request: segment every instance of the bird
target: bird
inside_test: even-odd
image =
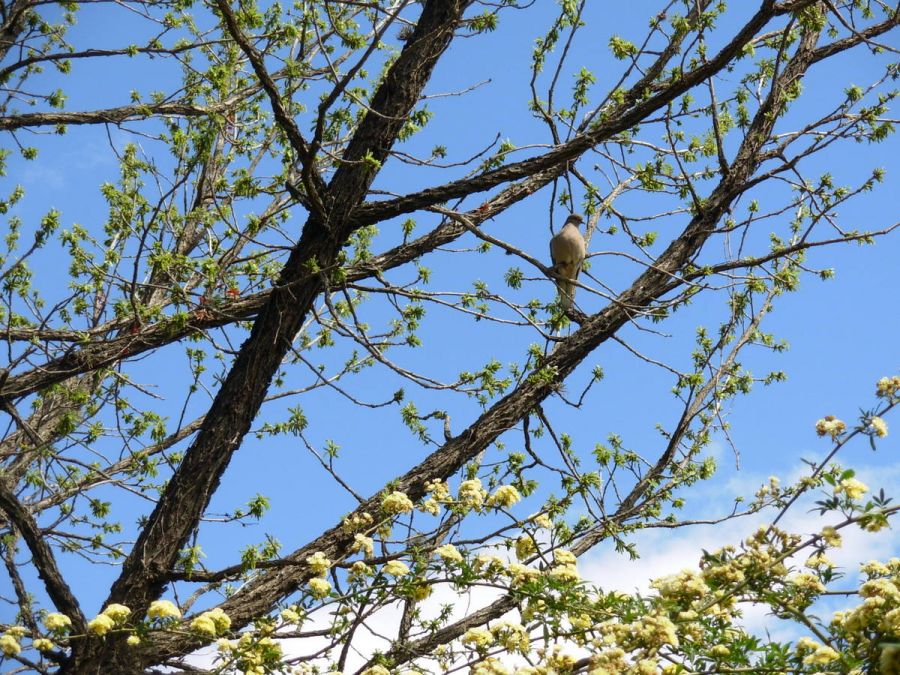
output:
[[[584,221],[580,214],[570,214],[560,231],[550,239],[550,254],[553,265],[552,271],[557,275],[556,283],[558,291],[560,304],[563,309],[571,309],[576,288],[575,281],[581,269],[586,253],[586,242],[579,229],[579,225]]]

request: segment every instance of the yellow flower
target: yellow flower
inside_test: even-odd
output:
[[[385,667],[381,665],[375,665],[369,668],[368,668],[361,673],[361,675],[390,675],[390,671]]]
[[[137,646],[141,644],[141,640],[139,636],[135,635],[131,635],[127,638],[126,642],[128,646]]]
[[[465,633],[461,639],[462,644],[470,645],[476,649],[485,647],[491,644],[494,640],[492,633],[488,630],[480,628],[471,628]]]
[[[29,632],[26,628],[22,626],[10,626],[4,633],[18,639],[23,637]]]
[[[308,586],[313,596],[317,598],[322,598],[328,595],[331,590],[331,584],[326,579],[319,577],[308,580]]]
[[[445,544],[434,551],[440,558],[446,562],[462,563],[464,559],[461,553],[451,544]]]
[[[888,434],[888,428],[886,422],[881,417],[875,416],[871,418],[869,426],[872,431],[879,437],[886,437]]]
[[[109,616],[105,614],[100,614],[89,622],[87,628],[89,633],[101,636],[106,635],[114,626],[114,620]]]
[[[325,576],[325,575],[331,566],[331,561],[321,552],[315,552],[314,554],[306,558],[306,563],[312,573],[318,576]]]
[[[541,513],[535,515],[531,517],[532,522],[538,527],[546,529],[552,529],[552,521],[549,516],[545,513]]]
[[[196,617],[191,621],[190,626],[194,631],[214,638],[217,634],[215,623],[212,619],[204,613]]]
[[[382,497],[382,507],[385,512],[391,515],[395,515],[412,511],[414,506],[412,502],[406,494],[398,491],[395,491]]]
[[[515,487],[510,485],[505,485],[498,488],[494,494],[489,497],[487,502],[489,506],[502,507],[509,507],[515,504],[521,500],[521,495]]]
[[[124,622],[128,618],[132,611],[126,606],[116,603],[112,603],[103,610],[102,614],[110,618],[117,624]]]
[[[435,516],[439,515],[440,511],[440,506],[438,502],[435,498],[431,497],[421,503],[418,507],[420,511],[428,513]]]
[[[374,550],[374,544],[373,539],[357,532],[354,537],[354,542],[351,547],[351,552],[362,552],[365,558],[372,557]]]
[[[446,482],[440,479],[432,479],[426,483],[425,491],[430,494],[432,498],[439,502],[451,501],[451,498],[449,486]]]
[[[730,648],[722,644],[718,644],[713,646],[710,650],[710,654],[713,656],[719,656],[724,657],[730,655]]]
[[[221,634],[227,631],[231,625],[231,618],[220,608],[214,608],[195,617],[191,622],[190,627],[195,631],[213,637]]]
[[[458,494],[458,501],[465,506],[479,510],[482,506],[486,498],[486,494],[480,480],[476,478],[462,482],[459,487]]]
[[[382,567],[382,573],[390,575],[396,578],[402,577],[408,575],[410,571],[409,567],[405,564],[398,560],[391,560]]]
[[[33,641],[33,647],[39,651],[46,652],[51,651],[55,648],[55,644],[50,640],[46,638],[38,638]]]
[[[351,581],[363,579],[364,577],[369,576],[374,572],[364,561],[355,561],[351,566],[349,570],[349,576]]]
[[[547,574],[551,579],[565,583],[580,582],[580,576],[575,565],[559,565],[550,568]]]
[[[829,435],[834,439],[841,435],[846,429],[846,424],[842,421],[830,415],[817,421],[816,426],[816,431],[819,436]]]
[[[554,551],[554,560],[557,565],[574,565],[577,563],[577,559],[575,555],[569,551],[564,549],[558,549]]]
[[[151,619],[165,619],[172,618],[176,619],[181,618],[181,613],[175,604],[168,600],[158,600],[151,603],[148,610],[148,617]]]
[[[517,539],[515,546],[516,557],[520,560],[523,560],[529,557],[536,552],[536,547],[532,538],[526,535],[523,535]]]
[[[854,478],[849,478],[841,481],[835,488],[835,493],[838,494],[842,492],[847,495],[848,499],[855,500],[860,499],[864,493],[868,491],[868,487],[865,484]]]
[[[284,621],[288,623],[297,623],[300,619],[300,615],[295,609],[291,608],[285,608],[280,614],[280,618]]]
[[[840,547],[842,543],[842,538],[833,526],[827,526],[822,529],[821,538],[830,546],[835,547]]]
[[[894,376],[890,378],[884,376],[878,380],[876,384],[876,395],[885,398],[889,398],[900,389],[900,376]]]
[[[823,645],[817,647],[816,651],[805,657],[803,661],[806,664],[813,664],[817,665],[829,663],[838,659],[840,655],[833,648]]]
[[[898,675],[900,672],[900,645],[892,644],[884,644],[882,648],[879,661],[879,672],[883,675]]]
[[[72,626],[71,619],[66,615],[59,613],[48,613],[43,621],[48,630],[56,632],[62,631]]]
[[[0,650],[5,655],[10,657],[18,655],[21,651],[21,647],[16,639],[11,635],[5,634],[0,637]]]

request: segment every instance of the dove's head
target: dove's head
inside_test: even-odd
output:
[[[569,215],[565,223],[566,226],[570,224],[577,227],[583,222],[583,217],[579,214],[574,213]]]

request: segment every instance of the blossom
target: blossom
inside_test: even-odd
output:
[[[517,489],[511,485],[505,485],[498,488],[493,495],[488,498],[487,502],[489,506],[500,507],[509,507],[515,504],[521,500],[521,496]]]
[[[860,571],[865,574],[870,578],[890,574],[890,569],[882,562],[875,560],[871,560],[860,566]]]
[[[135,635],[131,635],[127,638],[126,642],[128,646],[137,646],[141,644],[141,640],[139,636]]]
[[[385,667],[381,665],[375,665],[369,668],[368,668],[361,673],[361,675],[390,675],[390,671]]]
[[[803,662],[806,664],[826,664],[838,659],[840,655],[833,648],[823,645],[819,645],[815,651],[804,658]]]
[[[575,555],[569,551],[564,549],[556,549],[554,552],[554,560],[557,565],[576,565],[577,559]]]
[[[105,614],[100,614],[89,622],[87,626],[88,632],[92,634],[101,636],[105,635],[114,627],[115,623],[111,617]]]
[[[494,640],[492,633],[488,630],[476,627],[468,630],[462,637],[461,642],[464,644],[470,645],[476,649],[485,647],[491,644]]]
[[[482,552],[476,555],[474,562],[475,571],[483,571],[496,572],[502,570],[504,567],[504,560],[499,556],[495,554],[491,554]]]
[[[359,533],[354,535],[354,542],[351,546],[351,551],[356,552],[358,551],[363,553],[365,558],[372,557],[374,550],[374,544],[372,538]]]
[[[846,424],[842,421],[830,415],[829,415],[822,419],[819,419],[816,423],[816,431],[819,436],[829,435],[833,439],[839,437],[846,429]]]
[[[45,652],[47,651],[51,651],[56,647],[52,640],[45,638],[38,638],[33,641],[33,647],[39,651]]]
[[[11,635],[5,634],[0,637],[0,651],[2,651],[4,655],[12,657],[18,655],[21,651],[21,647],[15,637]]]
[[[510,671],[495,657],[488,657],[474,666],[470,671],[470,675],[509,675]],[[517,673],[521,673],[521,671],[516,671]]]
[[[520,561],[527,558],[536,552],[536,547],[533,539],[527,535],[523,535],[518,538],[515,545],[515,550],[516,556]]]
[[[817,569],[822,567],[829,568],[835,567],[835,563],[822,553],[816,553],[808,558],[805,563],[805,566],[812,569]]]
[[[549,516],[545,513],[540,513],[534,515],[530,518],[534,524],[538,527],[546,529],[552,529],[552,521]]]
[[[518,586],[540,577],[540,570],[528,567],[519,563],[510,563],[505,572],[511,577],[511,586]]]
[[[181,613],[175,604],[168,600],[156,600],[150,604],[148,611],[148,617],[151,619],[165,619],[172,618],[176,619],[181,618]]]
[[[308,580],[308,586],[314,597],[319,598],[325,597],[331,590],[331,584],[325,579],[320,577],[316,577]]]
[[[883,398],[889,398],[900,389],[900,376],[894,376],[890,378],[884,376],[878,380],[876,384],[876,395]]]
[[[461,553],[451,544],[445,544],[434,551],[440,558],[446,562],[462,563],[464,559]]]
[[[197,632],[211,637],[215,637],[217,633],[216,630],[215,623],[212,618],[202,614],[193,619],[190,624],[191,629]]]
[[[817,576],[804,572],[792,576],[787,581],[802,590],[809,591],[815,593],[821,593],[826,590],[824,586]]]
[[[440,506],[437,500],[433,497],[429,497],[429,498],[423,501],[418,507],[420,511],[428,513],[435,516],[439,515],[440,511]]]
[[[72,623],[70,618],[62,613],[48,613],[45,618],[44,616],[43,622],[47,629],[55,632],[59,632],[71,627]]]
[[[530,646],[530,638],[526,629],[520,623],[504,620],[496,623],[490,628],[491,632],[496,640],[497,644],[512,652],[518,652],[522,654],[528,653]]]
[[[486,497],[485,491],[480,480],[476,478],[462,482],[459,487],[458,494],[458,499],[461,504],[470,508],[480,509],[484,502]]]
[[[225,632],[231,627],[231,618],[220,608],[214,608],[195,617],[191,622],[190,627],[197,632],[213,637]]]
[[[351,581],[358,580],[371,575],[373,572],[372,568],[362,561],[356,561],[349,567],[349,576]]]
[[[575,565],[560,565],[550,568],[547,574],[549,578],[565,583],[570,583],[580,581],[580,576]]]
[[[840,547],[843,539],[833,526],[827,526],[822,529],[821,537],[829,546],[836,547]]]
[[[371,526],[374,521],[373,516],[367,512],[363,512],[359,514],[354,514],[342,520],[342,528],[349,532],[351,532],[365,529]]]
[[[391,560],[382,567],[382,572],[397,578],[405,576],[409,574],[410,570],[408,566],[399,560]]]
[[[432,498],[438,502],[442,502],[451,501],[451,498],[449,486],[446,482],[440,479],[432,479],[425,484],[425,491],[430,494]]]
[[[10,626],[4,633],[18,639],[24,637],[28,632],[26,628],[22,626]]]
[[[849,499],[854,500],[861,498],[864,493],[868,491],[868,487],[860,481],[854,478],[848,478],[841,481],[835,489],[836,494],[843,492]]]
[[[110,618],[117,624],[124,622],[128,618],[131,613],[130,608],[121,604],[116,603],[112,603],[103,610],[102,614]]]
[[[312,573],[317,576],[325,576],[328,570],[331,566],[331,561],[321,552],[315,552],[314,554],[306,558],[306,563]]]
[[[382,497],[382,508],[387,514],[394,515],[409,512],[413,510],[413,503],[404,492],[395,491]]]
[[[297,623],[300,619],[300,615],[293,606],[283,610],[280,614],[280,618],[284,621],[288,623]]]
[[[888,428],[886,422],[881,417],[875,416],[870,419],[869,427],[875,435],[882,438],[887,436],[888,432]]]

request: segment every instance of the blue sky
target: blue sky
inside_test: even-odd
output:
[[[763,327],[792,345],[784,355],[749,348],[740,360],[758,377],[771,370],[786,370],[788,381],[757,389],[732,405],[730,437],[740,452],[740,472],[724,437],[717,440],[720,475],[708,486],[698,486],[687,513],[729,508],[725,495],[732,486],[748,490],[771,474],[795,477],[802,458],[823,457],[827,447],[812,431],[816,419],[828,413],[852,421],[860,406],[871,406],[877,377],[897,373],[900,317],[896,274],[900,237],[892,235],[871,246],[845,245],[814,250],[807,260],[812,268],[835,268],[837,277],[826,282],[807,275],[798,292],[781,297]],[[549,142],[539,123],[527,113],[530,52],[552,5],[539,3],[535,9],[504,14],[498,32],[456,42],[438,69],[428,94],[456,91],[490,80],[466,96],[432,99],[433,122],[408,148],[425,152],[437,142],[445,142],[455,160],[486,147],[498,135],[520,145]],[[201,542],[211,568],[234,563],[240,547],[274,533],[289,551],[334,522],[352,505],[294,438],[248,439],[232,463],[210,508],[214,513],[233,509],[260,492],[272,498],[272,510],[259,525],[204,528]],[[603,367],[606,375],[579,412],[550,400],[545,406],[584,454],[615,432],[630,446],[651,456],[660,443],[654,424],[673,422],[672,377],[630,356],[623,347],[608,342],[595,352],[567,383],[567,392],[578,392],[595,364]],[[12,159],[0,191],[22,183],[28,195],[14,212],[31,228],[50,207],[60,210],[64,228],[75,222],[99,232],[106,212],[97,186],[116,179],[117,167],[108,147],[134,138],[117,129],[72,126],[66,136],[39,136],[29,141],[41,150],[37,161]],[[311,423],[308,438],[320,445],[330,438],[344,448],[339,468],[360,493],[367,495],[429,453],[400,424],[396,407],[349,412],[340,394],[322,389],[300,402]],[[503,364],[521,359],[534,334],[434,310],[422,325],[423,349],[398,350],[398,362],[443,380],[497,357]],[[809,176],[830,170],[838,184],[860,182],[876,164],[888,170],[885,183],[839,210],[847,229],[878,229],[895,223],[900,156],[894,139],[880,146],[847,144],[808,165]],[[69,94],[69,111],[127,104],[131,88],[146,93],[168,87],[176,70],[157,60],[147,63],[120,57],[94,66],[78,61],[68,79],[48,70],[43,79],[47,88],[64,87]],[[608,57],[607,42],[614,33],[639,43],[656,2],[633,12],[634,3],[595,3],[587,13],[592,30],[575,44],[569,72],[589,64],[599,77],[591,95],[599,95],[614,80],[622,65]],[[667,338],[626,329],[620,336],[651,356],[686,366],[697,325],[717,326],[725,298],[709,294],[663,325]],[[516,262],[496,250],[486,255],[439,253],[424,261],[434,273],[431,290],[470,290],[474,280],[486,280],[492,289],[502,290],[502,273]],[[550,198],[545,189],[486,224],[485,229],[546,262]],[[354,379],[350,388],[366,401],[387,401],[399,386],[405,386],[421,412],[449,409],[455,433],[475,419],[479,406],[441,392],[421,392],[379,372],[367,372]],[[840,100],[842,87],[866,70],[869,59],[855,51],[810,72],[805,93],[785,122],[786,126]],[[180,413],[186,364],[183,345],[172,345],[127,368],[136,381],[157,384],[171,394],[165,402],[135,398],[173,419]],[[125,19],[106,8],[86,4],[72,33],[74,43],[103,47],[128,45]],[[898,488],[894,457],[900,448],[892,434],[873,454],[863,442],[853,446],[844,460]],[[455,171],[428,173],[389,163],[376,186],[403,191],[447,180]],[[62,560],[90,611],[98,609],[106,591],[85,563],[69,555]],[[60,297],[68,280],[63,259],[51,251],[40,256],[35,283],[49,298]],[[616,290],[623,290],[635,269],[600,255],[593,260],[591,273]],[[677,215],[652,226],[661,232],[656,254],[687,220]],[[592,253],[623,248],[622,236],[597,233],[590,244]],[[148,508],[144,501],[115,495],[126,523]],[[384,223],[375,250],[385,249],[398,240],[400,220]],[[290,400],[267,405],[254,427],[283,417]],[[553,284],[541,278],[528,283],[524,292],[551,301]],[[381,304],[361,310],[374,324],[390,318]],[[203,412],[207,398],[199,394],[190,404],[187,419]],[[437,224],[436,215],[418,216],[417,235]],[[584,311],[600,310],[601,298],[580,296]],[[654,211],[655,204],[630,201],[628,209]],[[404,267],[390,278],[411,280],[415,273]],[[288,225],[298,232],[304,217],[298,210]],[[450,248],[473,246],[478,242],[467,236]],[[149,153],[160,153],[152,141],[138,139]],[[739,7],[724,22],[736,24],[743,16]],[[652,545],[684,547],[676,538]],[[302,370],[293,370],[288,377],[308,381]],[[341,357],[312,355],[331,365]],[[244,333],[234,330],[229,333],[239,345]],[[554,207],[557,226],[566,210]],[[429,428],[440,439],[440,423]],[[113,570],[105,568],[100,577],[111,578]]]

